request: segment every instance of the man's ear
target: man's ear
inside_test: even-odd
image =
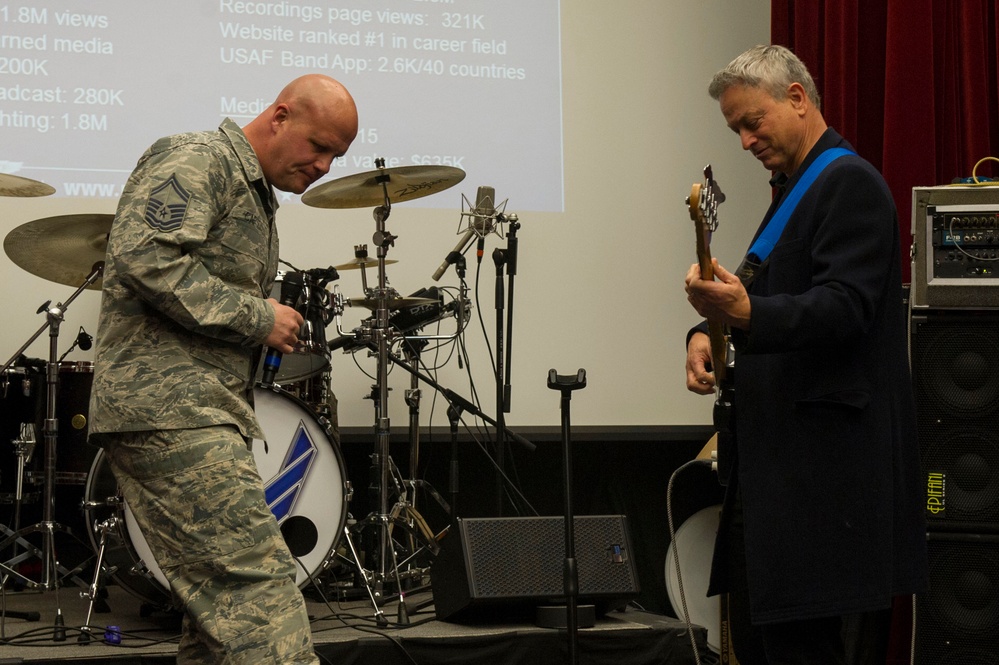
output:
[[[283,103],[276,106],[271,117],[270,123],[273,130],[277,130],[279,125],[283,124],[288,120],[289,114],[289,109],[287,105]]]
[[[795,110],[801,112],[811,103],[806,92],[801,84],[793,81],[788,87],[787,92],[787,96]]]

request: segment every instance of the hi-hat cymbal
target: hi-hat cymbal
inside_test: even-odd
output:
[[[391,297],[387,299],[387,308],[393,310],[406,308],[420,305],[437,303],[438,301],[430,298],[410,297]],[[348,303],[352,306],[358,306],[365,307],[371,310],[376,310],[379,305],[379,298],[349,298]]]
[[[334,266],[335,269],[339,271],[356,269],[378,267],[378,260],[375,258],[364,257],[366,258],[357,258],[346,263]],[[397,260],[387,259],[383,262],[387,265],[397,263]]]
[[[0,173],[0,196],[8,197],[38,197],[51,195],[57,191],[53,187],[44,183],[19,176],[5,173]]]
[[[114,214],[76,214],[39,219],[24,224],[10,231],[4,239],[4,249],[9,258],[18,266],[35,275],[57,283],[77,287],[81,286],[92,272],[96,263],[105,261],[108,237],[114,218]],[[87,288],[94,290],[100,290],[103,278],[99,278]]]
[[[448,189],[464,179],[465,171],[454,167],[414,165],[382,169],[343,177],[318,186],[306,192],[300,200],[307,205],[323,208],[351,208],[380,206],[384,203],[385,195],[382,187],[383,181],[386,186],[390,203],[396,203],[422,197]]]

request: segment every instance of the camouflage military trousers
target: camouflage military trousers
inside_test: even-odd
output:
[[[319,663],[312,649],[311,632],[303,596],[295,583],[295,564],[265,500],[261,481],[249,448],[237,429],[228,425],[187,430],[175,430],[104,435],[102,443],[121,492],[184,613],[184,626],[177,663],[224,663],[228,665]]]

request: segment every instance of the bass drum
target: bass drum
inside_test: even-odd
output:
[[[296,582],[301,588],[329,565],[345,526],[350,491],[340,450],[334,443],[327,425],[300,401],[279,388],[267,389],[259,388],[254,390],[255,410],[267,440],[253,440],[254,459],[264,484],[267,503],[277,519],[288,547],[298,561]],[[111,576],[126,590],[155,606],[168,608],[171,604],[167,582],[126,503],[121,499],[109,464],[101,450],[94,461],[85,489],[88,523],[96,525],[113,515],[119,516],[116,538],[107,539],[104,556],[107,565],[114,568]],[[99,551],[99,535],[97,529],[90,529],[91,541],[95,551]]]

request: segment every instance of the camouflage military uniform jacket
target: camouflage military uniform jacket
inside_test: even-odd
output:
[[[90,433],[175,429],[234,423],[244,435],[263,438],[248,397],[254,377],[254,361],[275,320],[272,307],[266,302],[277,270],[278,242],[273,218],[278,203],[244,134],[234,122],[226,118],[217,131],[183,134],[160,139],[141,157],[121,196],[108,243],[90,410]]]

